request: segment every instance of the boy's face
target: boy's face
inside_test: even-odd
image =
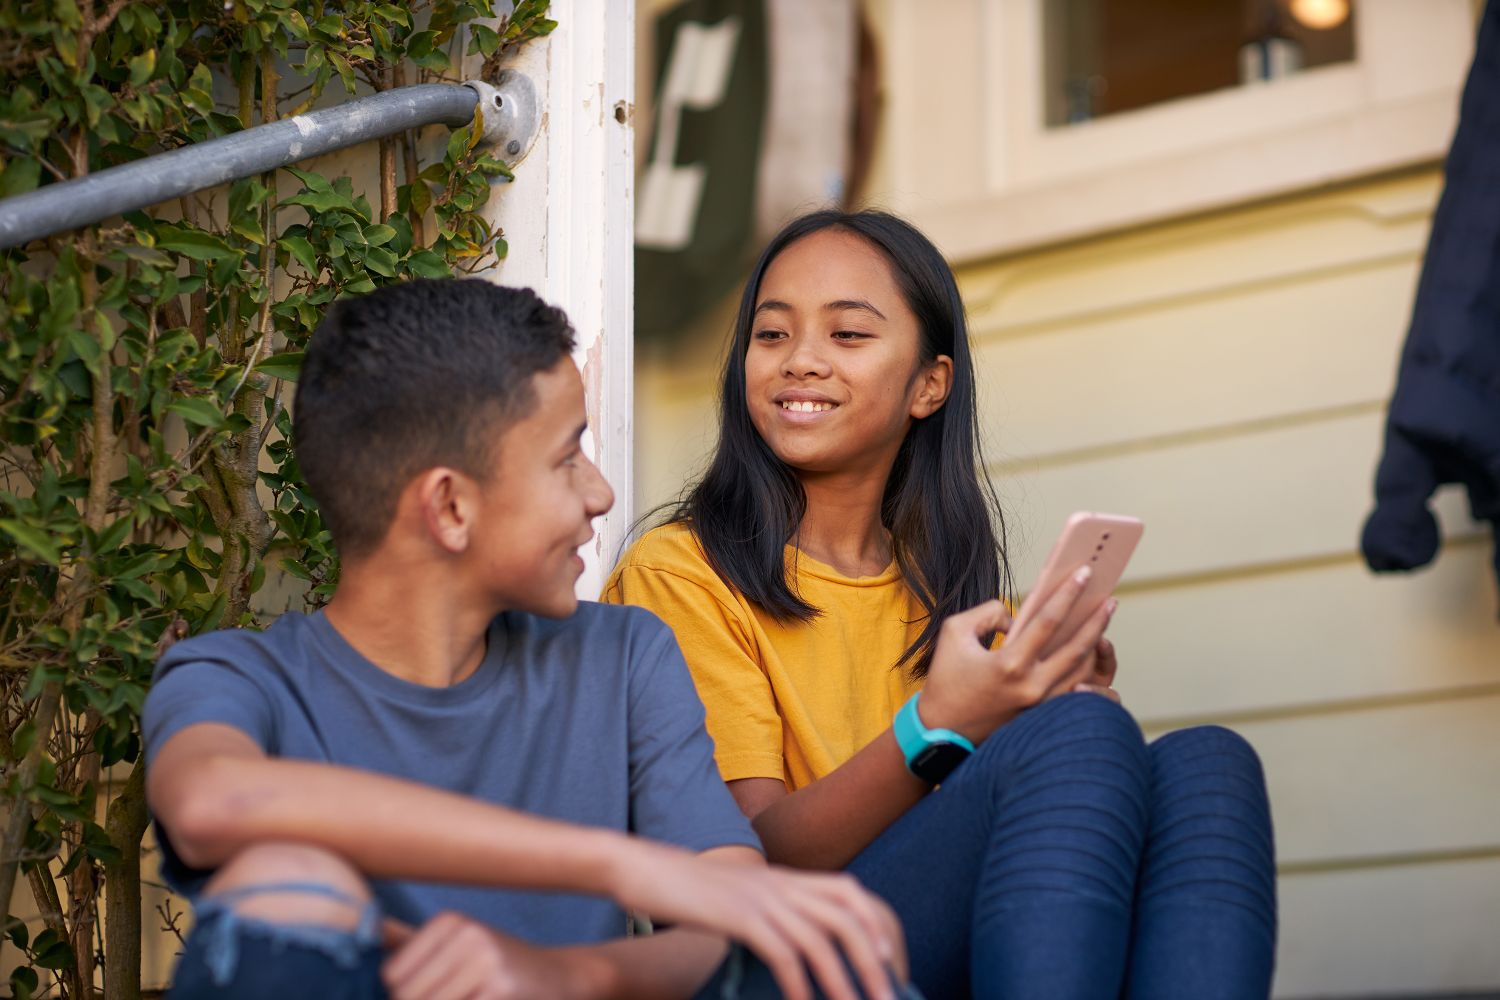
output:
[[[494,451],[488,481],[482,483],[471,565],[485,588],[495,594],[499,606],[560,618],[576,611],[575,585],[585,566],[577,550],[593,538],[591,520],[609,510],[615,499],[611,488],[581,449],[580,437],[587,425],[583,382],[572,360],[564,357],[556,366],[533,377],[534,402],[528,413],[508,426]]]

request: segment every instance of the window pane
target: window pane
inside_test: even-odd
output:
[[[1286,75],[1317,66],[1354,60],[1354,0],[1042,0],[1045,10],[1047,84],[1045,113],[1048,126],[1079,122],[1197,94]]]

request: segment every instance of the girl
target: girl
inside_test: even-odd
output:
[[[1115,651],[1103,634],[1115,605],[1112,599],[1049,656],[1039,655],[1083,586],[1078,576],[1045,598],[1042,613],[1014,633],[1000,594],[1010,592],[1003,524],[979,454],[973,369],[962,304],[951,271],[935,247],[908,224],[884,213],[824,211],[792,221],[765,249],[744,291],[723,375],[719,444],[711,466],[669,518],[629,550],[606,585],[604,600],[647,606],[673,626],[704,701],[722,775],[759,834],[771,860],[809,868],[846,869],[895,906],[906,928],[914,983],[929,997],[1266,997],[1276,943],[1273,853],[1268,805],[1258,759],[1242,738],[1212,726],[1175,733],[1149,744],[1114,697]]]

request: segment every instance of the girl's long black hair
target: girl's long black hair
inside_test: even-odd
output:
[[[746,358],[760,282],[773,259],[794,242],[823,229],[840,229],[862,237],[887,256],[901,292],[921,327],[921,363],[930,364],[941,354],[953,359],[952,388],[944,405],[928,417],[915,421],[899,451],[884,492],[880,519],[892,537],[894,556],[902,575],[926,613],[924,629],[898,662],[920,678],[928,671],[940,624],[947,616],[999,596],[1013,596],[1002,510],[984,471],[979,444],[975,383],[964,309],[952,272],[936,247],[907,222],[881,211],[846,212],[827,210],[801,216],[780,231],[761,254],[745,286],[722,376],[719,441],[709,469],[673,510],[669,520],[689,525],[719,576],[778,619],[812,620],[822,611],[801,598],[790,585],[783,547],[795,538],[807,504],[795,470],[778,459],[753,426],[746,398]]]

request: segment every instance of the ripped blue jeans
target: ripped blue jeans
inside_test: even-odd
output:
[[[381,979],[380,910],[374,901],[363,902],[318,883],[275,883],[219,892],[199,900],[195,908],[196,923],[177,967],[169,997],[173,1000],[242,1000],[316,998],[320,1000],[385,1000],[389,996]],[[277,923],[236,913],[234,904],[253,896],[284,892],[305,893],[341,901],[360,912],[358,924],[353,930],[310,924]],[[781,996],[767,968],[737,944],[694,1000],[771,1000]],[[914,988],[897,992],[898,1000],[923,1000]]]
[[[380,911],[375,901],[361,901],[323,884],[293,882],[268,884],[223,891],[199,899],[195,905],[195,924],[177,967],[170,998],[212,997],[227,1000],[274,997],[285,1000],[301,996],[345,1000],[382,1000],[388,995],[381,980]],[[337,900],[359,911],[358,925],[352,930],[312,924],[277,923],[235,912],[234,905],[253,896],[286,892],[311,894]]]

